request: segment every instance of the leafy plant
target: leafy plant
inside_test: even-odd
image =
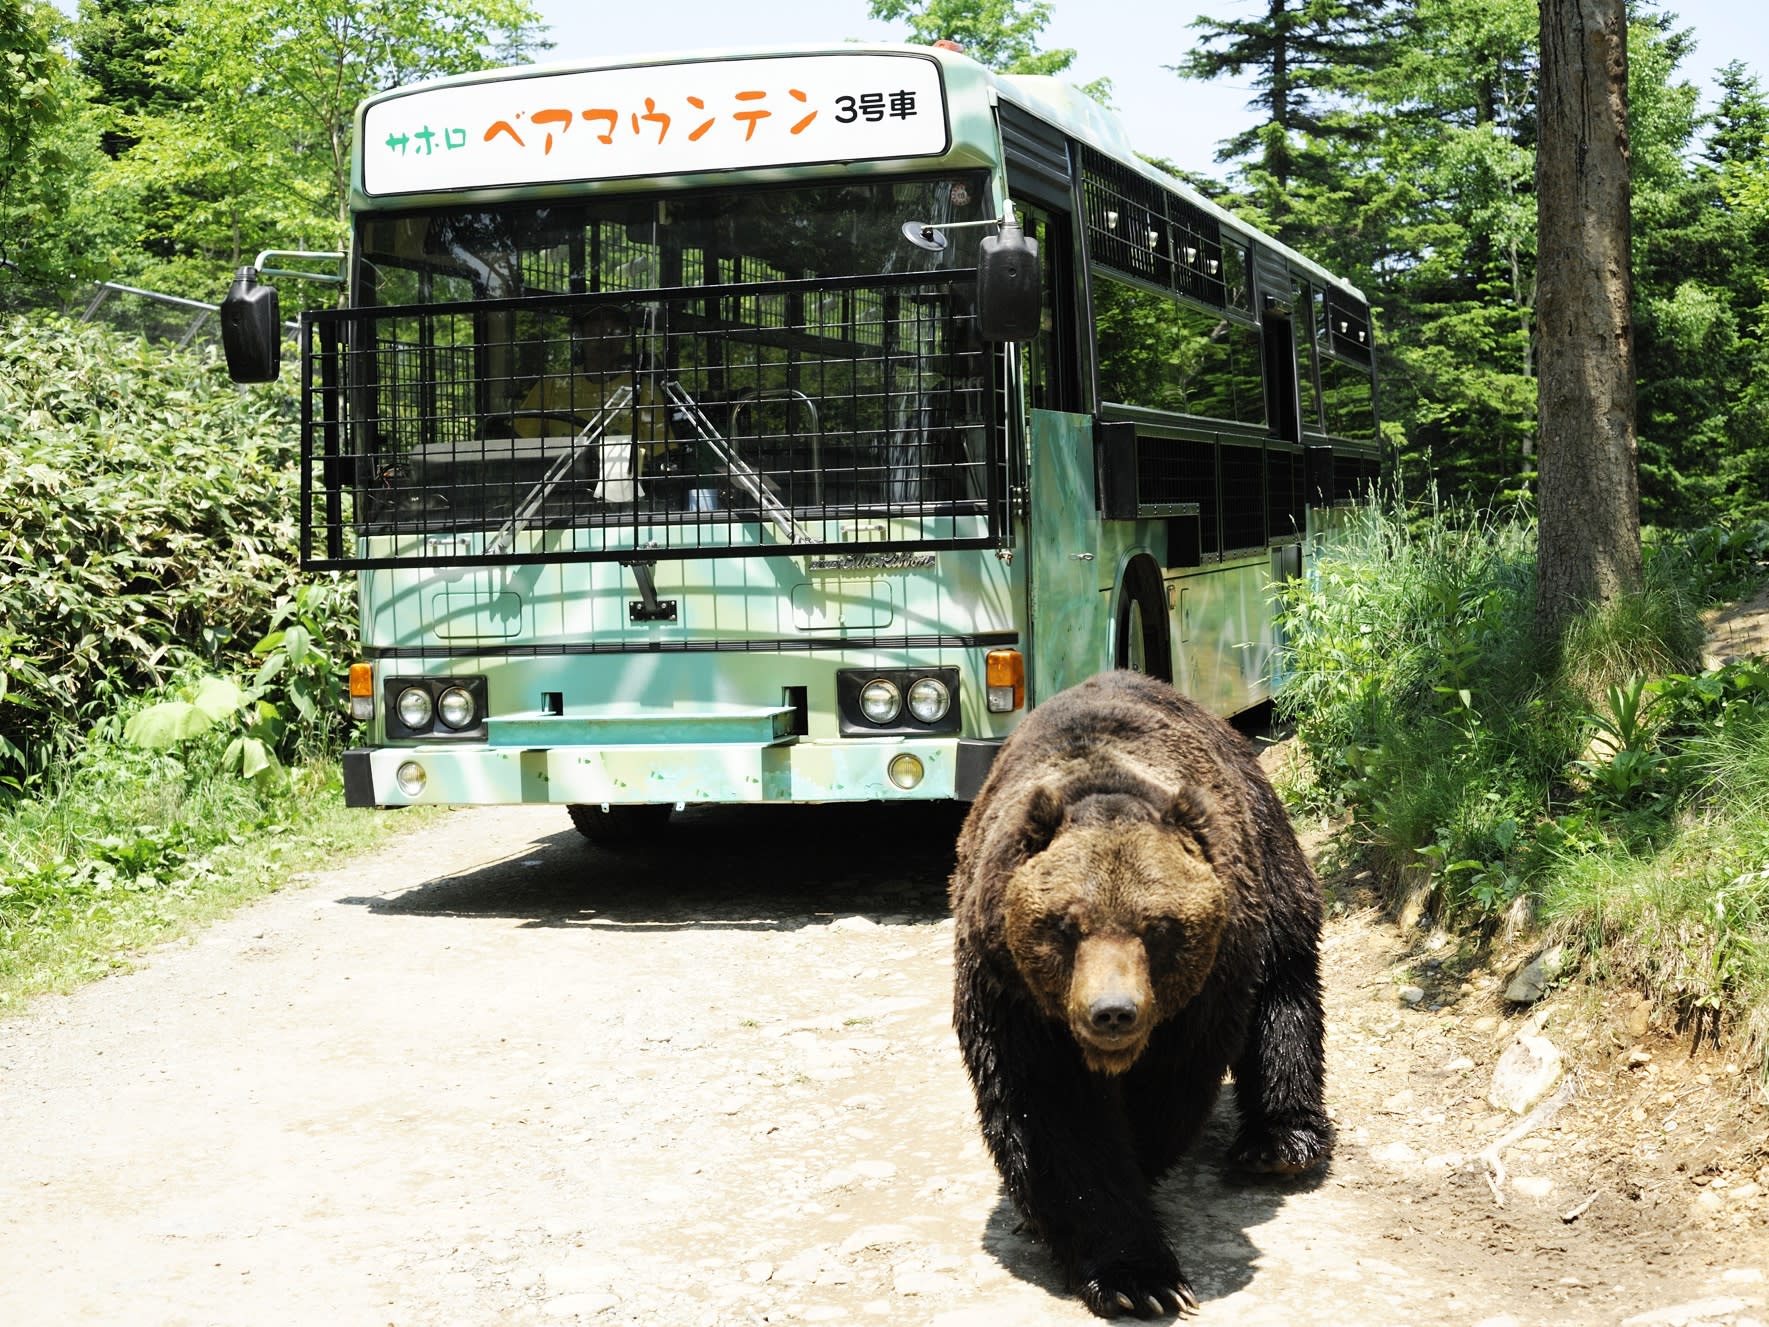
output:
[[[1651,721],[1652,701],[1646,677],[1638,674],[1623,684],[1610,684],[1607,694],[1607,709],[1587,716],[1595,735],[1588,749],[1592,754],[1573,763],[1594,791],[1617,806],[1630,806],[1651,796],[1661,800],[1674,792],[1672,781],[1676,765],[1675,759],[1657,746],[1657,725]]]
[[[185,696],[148,706],[129,719],[124,728],[124,740],[154,750],[175,750],[203,737],[219,727],[233,734],[222,756],[223,767],[254,779],[282,769],[276,753],[277,740],[284,726],[280,713],[255,690],[243,689],[234,679],[208,674],[198,679]]]
[[[273,617],[274,629],[259,641],[254,652],[263,657],[250,687],[222,674],[202,673],[176,697],[146,706],[128,719],[122,730],[125,741],[155,750],[176,750],[219,729],[231,734],[221,757],[222,766],[251,780],[274,775],[295,759],[334,753],[343,719],[344,668],[329,645],[331,638],[345,638],[351,618],[341,586],[335,583],[299,586],[294,595],[279,601]]]

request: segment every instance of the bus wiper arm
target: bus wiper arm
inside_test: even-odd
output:
[[[788,509],[768,487],[764,479],[737,454],[735,446],[720,434],[695,400],[675,380],[665,380],[664,387],[665,396],[680,410],[693,426],[700,439],[718,458],[727,469],[735,485],[753,499],[764,514],[785,536],[788,543],[803,543],[803,536],[799,526]]]
[[[597,413],[573,439],[570,447],[552,466],[518,506],[510,518],[486,546],[485,551],[489,555],[512,550],[515,537],[530,524],[539,513],[553,490],[572,470],[578,458],[588,446],[597,444],[610,423],[632,401],[634,393],[630,385],[622,385],[608,395]]]

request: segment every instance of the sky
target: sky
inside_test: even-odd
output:
[[[1200,14],[1231,21],[1265,10],[1267,0],[1052,0],[1051,17],[1039,40],[1041,49],[1074,48],[1078,57],[1065,76],[1081,85],[1103,76],[1113,81],[1113,102],[1139,152],[1167,158],[1181,168],[1219,177],[1224,171],[1213,160],[1216,143],[1252,123],[1244,108],[1251,88],[1221,79],[1203,83],[1179,78],[1164,66],[1177,63],[1194,37],[1187,25]],[[621,5],[604,0],[532,0],[552,29],[555,48],[547,58],[561,60],[740,45],[778,45],[854,38],[901,40],[907,28],[868,20],[866,0],[764,0],[751,6],[728,0],[661,0]],[[1658,8],[1678,14],[1682,26],[1694,28],[1698,46],[1680,74],[1710,90],[1714,69],[1734,58],[1746,63],[1769,87],[1769,23],[1760,0],[1659,0]],[[1715,96],[1709,91],[1703,105],[1711,109]]]

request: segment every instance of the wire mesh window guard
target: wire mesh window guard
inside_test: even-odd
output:
[[[936,225],[982,218],[986,178],[968,174],[366,214],[358,236],[357,308],[310,315],[304,324],[303,560],[320,567],[694,557],[865,546],[866,551],[993,544],[1004,537],[1004,450],[995,434],[1005,379],[975,330],[975,229],[958,228],[937,254],[904,241],[904,221]]]
[[[974,269],[965,272],[649,291],[644,301],[587,295],[362,309],[309,315],[305,341],[304,559],[322,567],[687,557],[852,545],[854,517],[873,518],[866,547],[983,546],[999,533],[1003,477],[991,419],[996,360],[974,333]]]
[[[997,359],[975,335],[975,270],[951,274],[649,292],[645,302],[585,296],[314,313],[306,325],[304,559],[317,567],[710,556],[852,545],[851,517],[877,517],[866,547],[985,547],[998,532],[1004,480],[993,438]]]
[[[1223,239],[1218,218],[1135,171],[1091,149],[1079,147],[1088,251],[1093,261],[1161,288],[1173,290],[1216,309],[1230,305],[1229,272],[1225,272]]]

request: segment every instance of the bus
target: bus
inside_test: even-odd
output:
[[[358,110],[343,300],[299,318],[302,566],[355,574],[362,634],[349,692],[363,742],[343,759],[349,805],[559,803],[592,842],[649,838],[687,804],[973,799],[1002,740],[1038,701],[1107,667],[1144,670],[1226,717],[1267,700],[1282,660],[1273,583],[1307,573],[1322,536],[1379,474],[1370,311],[1361,292],[1137,157],[1114,115],[1054,78],[1003,75],[943,46],[836,44],[508,69],[426,82],[369,98]],[[276,376],[281,336],[270,251],[237,274],[222,314],[229,369],[241,381]]]

